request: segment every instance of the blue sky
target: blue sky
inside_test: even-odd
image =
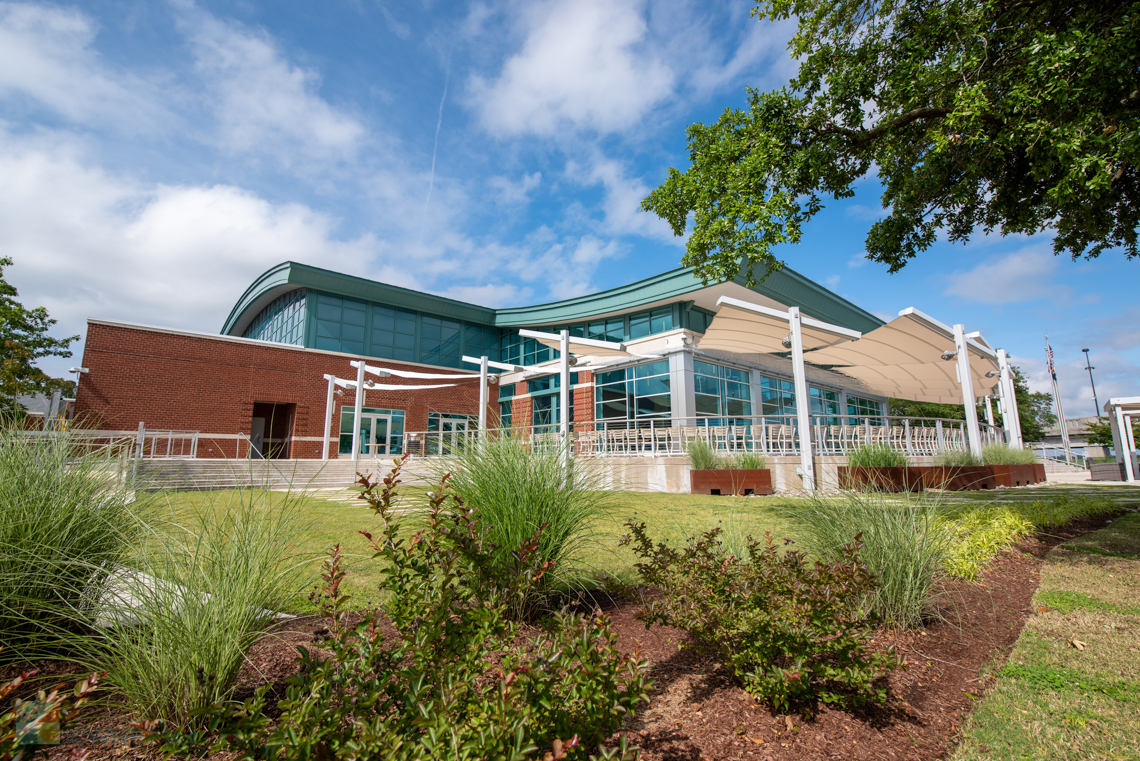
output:
[[[198,2],[105,0],[97,3],[0,3],[0,252],[16,260],[7,275],[27,305],[44,305],[59,322],[57,335],[82,333],[87,316],[214,332],[253,277],[286,258],[493,306],[538,303],[612,287],[678,266],[684,246],[659,219],[638,211],[639,201],[675,166],[686,166],[684,127],[743,104],[745,86],[777,87],[795,70],[785,48],[792,27],[750,21],[747,2],[564,0],[557,2],[381,3],[370,0]],[[880,213],[878,186],[868,179],[852,199],[832,202],[806,229],[803,242],[777,252],[789,265],[885,319],[912,305],[948,323],[962,322],[1013,354],[1037,390],[1045,390],[1043,335],[1052,338],[1068,416],[1094,411],[1081,349],[1091,348],[1099,398],[1140,393],[1140,300],[1136,299],[1139,265],[1114,252],[1087,263],[1052,257],[1050,237],[979,236],[967,246],[939,243],[896,276],[862,258],[865,230]],[[78,361],[44,363],[57,375]]]

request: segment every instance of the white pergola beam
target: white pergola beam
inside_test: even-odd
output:
[[[959,378],[961,385],[967,431],[968,443],[970,452],[980,458],[982,452],[979,421],[977,417],[976,398],[974,394],[972,373],[969,362],[969,354],[966,335],[962,324],[957,324],[952,327],[957,354],[956,358]]]
[[[461,359],[466,363],[480,365],[485,358],[487,362],[488,367],[509,372],[521,372],[526,369],[522,366],[500,362],[489,359],[485,357],[481,357],[477,358],[464,355]]]
[[[956,336],[953,328],[913,307],[899,311],[899,316],[910,316],[926,324],[930,327],[945,334],[947,338]],[[996,360],[997,356],[996,351],[974,339],[981,338],[980,332],[973,332],[965,336],[965,340],[968,345],[987,357]]]
[[[360,427],[365,390],[364,386],[366,366],[364,361],[352,363],[357,370],[354,405],[354,419],[352,443],[353,450],[352,455],[353,462],[358,462],[360,458],[361,442],[361,432]]]
[[[818,330],[854,340],[863,337],[861,332],[802,316],[798,307],[791,307],[787,312],[776,309],[755,304],[730,297],[722,296],[717,301],[716,306],[727,305],[786,321],[791,321],[791,310],[796,310],[801,325]]]
[[[569,345],[597,348],[615,351],[628,352],[624,343],[606,341],[581,337],[571,337],[567,336]],[[524,329],[519,329],[519,336],[562,343],[564,339],[562,335]],[[590,352],[582,351],[574,353],[587,354]],[[561,331],[566,334],[570,331]]]

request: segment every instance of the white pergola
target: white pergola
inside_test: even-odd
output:
[[[1134,445],[1134,418],[1140,416],[1140,396],[1109,399],[1103,409],[1109,417],[1117,463],[1123,464],[1125,480],[1131,483],[1139,480],[1137,451]]]
[[[815,490],[815,478],[810,429],[810,400],[804,364],[804,349],[818,349],[861,339],[861,332],[802,316],[798,307],[791,307],[784,311],[721,296],[717,301],[718,311],[700,342],[700,348],[731,352],[774,353],[781,347],[791,349],[798,429],[800,433],[800,466],[797,470],[807,491]]]
[[[423,373],[370,366],[363,361],[352,361],[349,365],[357,370],[356,380],[342,379],[328,373],[323,376],[328,383],[322,459],[329,460],[329,445],[334,405],[334,395],[337,387],[355,390],[352,451],[354,461],[360,460],[360,425],[365,393],[369,390],[381,390],[407,392],[449,387],[458,385],[454,383],[419,385],[393,384],[384,384],[365,379],[366,372],[382,378],[389,377],[397,377],[415,379],[438,379],[457,380],[479,378],[481,375],[463,374],[443,374]],[[485,395],[485,387],[480,396]]]

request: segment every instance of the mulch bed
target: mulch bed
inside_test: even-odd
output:
[[[1043,557],[1061,541],[1104,527],[1101,517],[1027,539],[998,557],[979,583],[953,582],[944,585],[938,601],[942,618],[916,631],[879,633],[877,644],[892,644],[907,658],[908,668],[890,675],[890,707],[845,710],[821,707],[814,717],[776,715],[736,684],[730,671],[712,657],[680,645],[691,644],[685,631],[657,626],[647,629],[636,617],[636,600],[618,600],[606,611],[623,650],[639,650],[650,663],[655,686],[650,699],[624,729],[647,761],[695,761],[729,759],[938,759],[947,757],[956,745],[961,723],[973,703],[986,691],[991,678],[978,676],[982,666],[1005,661],[1029,615]],[[277,635],[254,649],[239,681],[239,697],[249,696],[260,684],[281,682],[296,671],[296,646],[312,646],[313,632],[323,624],[317,619],[300,619],[279,625]],[[130,726],[107,708],[88,716],[78,736],[92,761],[158,758],[155,748],[130,744]],[[67,745],[49,753],[49,758],[65,758]]]

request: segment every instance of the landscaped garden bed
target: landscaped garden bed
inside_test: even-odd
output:
[[[868,489],[891,492],[914,492],[929,489],[941,489],[949,491],[986,490],[1001,487],[1017,487],[1046,482],[1044,464],[1015,464],[1010,465],[962,466],[924,466],[838,467],[839,488],[847,490],[863,490]]]

